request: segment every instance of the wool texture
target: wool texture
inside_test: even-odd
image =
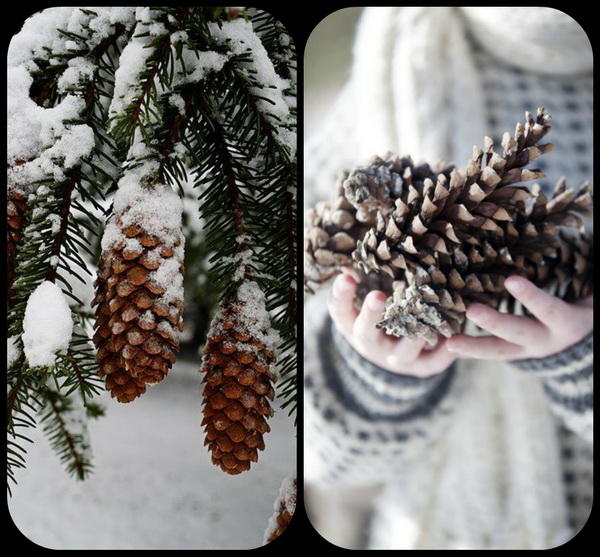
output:
[[[359,356],[334,328],[327,314],[325,292],[308,297],[305,308],[305,480],[313,485],[344,486],[384,485],[371,517],[368,547],[392,549],[430,548],[515,549],[549,548],[566,542],[580,530],[590,515],[592,496],[592,452],[593,334],[560,353],[547,358],[509,362],[460,360],[443,373],[426,379],[386,372]],[[593,128],[592,61],[588,38],[571,16],[550,8],[416,8],[365,8],[357,29],[350,77],[317,135],[307,138],[305,149],[305,203],[309,206],[330,196],[338,172],[364,163],[375,153],[411,154],[415,160],[462,162],[485,134],[498,142],[504,130],[511,128],[515,115],[542,105],[553,115],[552,141],[557,147],[536,164],[549,177],[538,181],[546,193],[563,174],[571,185],[592,179]]]

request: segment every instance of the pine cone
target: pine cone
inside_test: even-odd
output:
[[[343,184],[349,173],[344,171],[339,178],[330,203],[320,203],[313,209],[309,209],[306,216],[307,224],[304,242],[304,282],[306,291],[311,292],[340,271],[342,267],[351,266],[352,262],[351,255],[356,246],[356,239],[362,236],[367,229],[357,218],[356,210],[344,197]]]
[[[11,297],[10,291],[14,278],[14,268],[17,245],[22,239],[22,233],[25,223],[26,214],[28,210],[25,195],[14,189],[9,189],[7,196],[7,278],[9,297]]]
[[[285,478],[280,488],[279,495],[274,506],[274,513],[270,519],[264,538],[264,544],[270,543],[279,537],[289,525],[295,511],[297,498],[297,478]]]
[[[268,400],[273,400],[276,377],[273,369],[274,355],[272,349],[275,343],[269,329],[268,317],[264,308],[264,299],[254,283],[246,282],[238,289],[237,298],[227,302],[220,307],[212,323],[205,348],[201,371],[206,375],[203,395],[204,417],[202,422],[206,433],[205,442],[212,454],[212,462],[226,473],[234,475],[250,469],[250,463],[258,460],[258,450],[264,450],[263,435],[271,430],[265,419],[274,415]]]
[[[143,226],[129,222],[128,208],[107,227],[108,246],[103,245],[96,284],[96,296],[92,304],[96,306],[96,332],[93,339],[97,349],[97,358],[100,376],[105,378],[106,389],[120,402],[130,402],[145,392],[147,385],[162,381],[176,360],[179,344],[177,331],[182,329],[183,238],[180,231],[166,231],[159,236],[148,232]]]
[[[395,336],[424,337],[433,342],[438,334],[450,336],[461,331],[465,321],[466,305],[475,301],[495,307],[509,298],[503,286],[504,278],[510,274],[519,274],[544,287],[555,288],[565,300],[571,301],[591,292],[591,239],[584,236],[580,214],[589,211],[592,203],[588,183],[577,191],[566,188],[564,179],[558,182],[551,200],[546,199],[537,185],[530,189],[517,183],[543,177],[542,171],[524,167],[553,148],[552,144],[537,144],[549,132],[548,115],[540,108],[535,119],[527,112],[525,125],[518,124],[514,137],[504,134],[501,154],[494,151],[493,141],[486,137],[484,150],[476,148],[463,174],[449,166],[436,174],[426,164],[415,169],[409,158],[375,157],[369,166],[356,169],[344,182],[345,197],[371,226],[362,237],[356,237],[356,248],[352,254],[354,265],[362,271],[362,277],[378,275],[392,282],[393,294],[388,298],[385,316],[379,326]],[[364,299],[365,284],[363,280],[358,289]]]
[[[426,162],[415,166],[411,157],[397,157],[388,152],[383,158],[374,156],[367,166],[359,167],[352,171],[343,183],[345,197],[356,210],[356,219],[369,225],[374,225],[376,221],[376,216],[379,212],[385,216],[394,210],[394,201],[398,198],[404,196],[411,200],[417,190],[423,190],[426,180],[431,180],[440,174],[448,178],[454,166],[442,167],[435,170]]]

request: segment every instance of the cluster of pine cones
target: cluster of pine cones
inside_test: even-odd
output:
[[[505,132],[498,152],[491,138],[485,138],[484,149],[476,148],[462,173],[452,166],[435,168],[427,164],[415,165],[410,157],[376,157],[367,165],[342,174],[332,200],[308,210],[305,237],[305,288],[309,293],[345,268],[352,268],[359,280],[356,303],[359,308],[365,295],[372,289],[382,290],[388,297],[384,317],[378,325],[388,333],[400,337],[422,337],[434,342],[439,334],[449,337],[464,330],[466,306],[474,301],[498,308],[503,301],[511,302],[503,286],[504,278],[511,274],[521,275],[570,302],[592,293],[592,238],[584,233],[581,215],[592,210],[591,187],[587,182],[576,190],[567,187],[563,177],[557,183],[549,200],[536,183],[531,189],[522,183],[544,177],[540,170],[526,167],[554,147],[551,143],[539,144],[550,129],[548,114],[540,107],[535,117],[527,112],[525,124],[518,123],[514,135]]]
[[[140,224],[123,224],[122,215],[116,214],[114,220],[118,238],[102,249],[95,286],[96,294],[92,302],[96,316],[94,340],[100,377],[105,378],[105,387],[118,402],[131,402],[146,392],[147,386],[161,382],[175,363],[179,346],[179,332],[183,327],[183,302],[180,291],[167,292],[172,285],[164,277],[175,272],[175,282],[183,278],[183,237],[180,231],[165,232],[162,236],[150,233]],[[250,469],[251,462],[257,462],[259,451],[265,448],[263,435],[271,430],[266,420],[274,413],[269,403],[274,399],[276,378],[274,347],[265,345],[265,339],[272,341],[264,323],[257,328],[252,309],[247,310],[245,301],[232,296],[221,304],[214,318],[203,354],[201,370],[204,376],[203,403],[205,442],[212,454],[212,462],[228,474],[237,474]],[[7,202],[7,257],[9,273],[9,296],[17,244],[21,241],[28,211],[26,195],[10,189]],[[263,306],[259,313],[267,314]],[[162,282],[155,279],[162,275]]]
[[[124,226],[117,217],[116,223],[121,239],[102,252],[96,283],[96,332],[94,336],[100,376],[105,378],[106,389],[120,402],[131,402],[146,391],[146,386],[162,381],[174,363],[179,346],[177,331],[182,329],[183,299],[165,297],[166,286],[153,280],[153,274],[175,257],[179,273],[183,273],[181,244],[183,240],[178,234],[167,234],[162,238],[150,234],[137,224]],[[244,303],[234,298],[223,303],[215,316],[204,351],[201,370],[205,378],[203,397],[204,409],[205,442],[212,454],[212,462],[228,474],[237,474],[250,469],[250,463],[257,461],[258,451],[265,448],[263,437],[270,429],[266,421],[273,413],[269,403],[274,397],[274,354],[250,332],[240,311]]]

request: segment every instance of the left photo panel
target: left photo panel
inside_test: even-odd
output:
[[[296,507],[297,271],[296,45],[284,25],[273,14],[254,8],[198,7],[57,7],[35,12],[16,27],[7,52],[7,455],[8,508],[15,528],[32,543],[50,549],[253,549],[276,540],[291,522]]]

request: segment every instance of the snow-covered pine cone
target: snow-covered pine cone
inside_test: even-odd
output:
[[[271,430],[266,420],[274,413],[268,401],[273,400],[276,377],[274,366],[275,357],[273,350],[277,340],[270,328],[270,322],[264,306],[264,296],[256,283],[247,280],[239,287],[236,298],[222,304],[213,319],[204,351],[201,371],[205,374],[203,397],[203,419],[202,424],[205,428],[205,442],[212,454],[212,462],[226,473],[234,475],[250,469],[251,462],[257,462],[259,450],[265,450],[263,435]]]
[[[297,479],[294,477],[289,477],[284,479],[281,485],[279,493],[274,505],[274,512],[269,521],[264,537],[264,543],[266,544],[271,542],[278,538],[285,530],[289,525],[295,512],[297,500]]]
[[[27,210],[27,203],[26,196],[22,193],[15,189],[11,188],[7,194],[7,283],[10,290],[13,281],[15,260],[17,245],[22,240],[22,231],[24,227]]]
[[[102,251],[96,283],[96,296],[93,302],[96,307],[96,332],[93,339],[96,346],[100,377],[105,377],[106,389],[120,402],[130,402],[145,392],[147,385],[162,381],[174,363],[179,346],[178,331],[182,329],[183,297],[183,254],[184,240],[181,230],[181,202],[176,194],[167,186],[156,184],[149,188],[124,181],[115,197],[114,205],[115,215],[107,227],[102,242]]]

